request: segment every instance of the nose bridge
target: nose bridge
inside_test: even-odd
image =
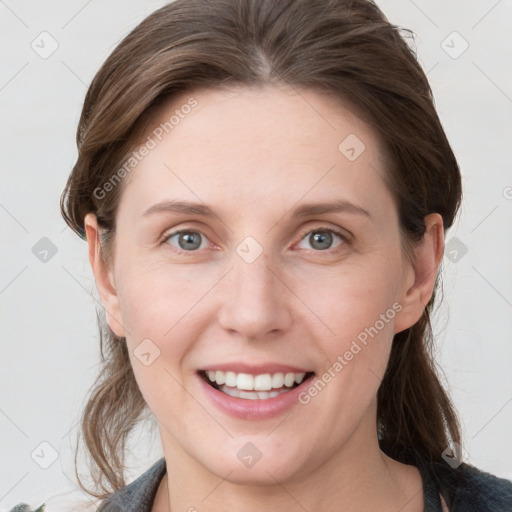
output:
[[[243,241],[233,254],[232,269],[225,284],[225,298],[219,320],[223,328],[229,330],[235,330],[244,337],[254,339],[259,338],[272,331],[286,328],[290,320],[284,292],[285,288],[276,275],[271,258],[267,252],[263,251],[255,257],[255,247],[249,240],[245,246]]]

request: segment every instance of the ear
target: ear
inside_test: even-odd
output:
[[[402,293],[400,303],[403,307],[395,317],[395,333],[400,332],[414,325],[421,317],[432,295],[438,271],[444,252],[444,234],[443,221],[441,215],[433,212],[425,217],[426,230],[422,242],[414,249],[415,259],[414,266],[406,260],[405,266]]]
[[[111,329],[118,337],[126,337],[126,332],[121,322],[122,317],[120,307],[119,299],[116,291],[113,272],[106,264],[103,259],[101,253],[99,230],[96,215],[92,213],[88,213],[84,219],[84,225],[88,246],[88,254],[91,267],[95,278],[96,286],[100,296],[102,304],[105,310],[107,321]]]

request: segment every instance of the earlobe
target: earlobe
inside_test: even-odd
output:
[[[414,249],[415,261],[414,269],[409,263],[404,269],[403,290],[401,303],[403,308],[396,317],[395,326],[395,333],[400,332],[414,325],[421,317],[433,293],[438,271],[444,252],[444,237],[443,220],[440,214],[434,213],[425,217],[426,230],[422,242]]]
[[[122,318],[120,308],[119,300],[116,289],[112,271],[107,265],[102,258],[99,231],[96,215],[92,213],[88,213],[84,219],[84,225],[88,247],[88,251],[89,261],[95,278],[96,286],[104,308],[108,324],[114,333],[120,337],[125,337],[126,333],[121,321]]]

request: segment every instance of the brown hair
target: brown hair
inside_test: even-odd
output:
[[[425,231],[424,216],[437,211],[443,218],[445,230],[451,226],[461,201],[461,180],[459,168],[436,112],[428,81],[405,37],[413,37],[410,31],[391,25],[376,5],[369,0],[177,0],[152,13],[123,39],[96,74],[86,94],[77,132],[78,158],[61,197],[61,212],[68,225],[83,238],[85,214],[95,212],[102,232],[102,255],[108,264],[115,235],[115,216],[123,187],[115,186],[106,199],[99,199],[94,191],[104,186],[140,140],[157,108],[180,92],[233,85],[254,86],[281,84],[330,94],[356,106],[380,135],[389,156],[387,179],[397,204],[403,239],[409,248],[421,240]],[[433,295],[420,320],[412,327],[394,336],[388,368],[378,391],[378,431],[382,449],[392,457],[403,462],[419,459],[432,463],[441,460],[441,454],[450,442],[460,443],[460,431],[455,411],[437,376],[432,352],[432,333],[429,316],[435,299]],[[81,421],[81,430],[91,461],[95,490],[83,489],[97,497],[104,497],[124,486],[124,453],[127,439],[147,406],[136,383],[125,344],[113,333],[103,318],[99,319],[102,371],[91,390]]]

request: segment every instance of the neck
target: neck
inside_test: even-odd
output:
[[[270,475],[266,482],[255,485],[230,481],[230,471],[223,477],[214,474],[183,451],[170,435],[162,438],[167,466],[167,473],[161,483],[152,512],[196,511],[207,512],[242,509],[246,512],[258,512],[262,510],[280,510],[288,512],[303,512],[310,509],[319,512],[332,511],[334,502],[335,508],[344,512],[358,512],[362,510],[369,512],[382,512],[386,511],[417,512],[423,510],[423,497],[421,477],[417,469],[390,459],[379,448],[376,435],[369,440],[356,432],[348,442],[321,465],[309,471],[304,471],[283,481],[279,481]]]

